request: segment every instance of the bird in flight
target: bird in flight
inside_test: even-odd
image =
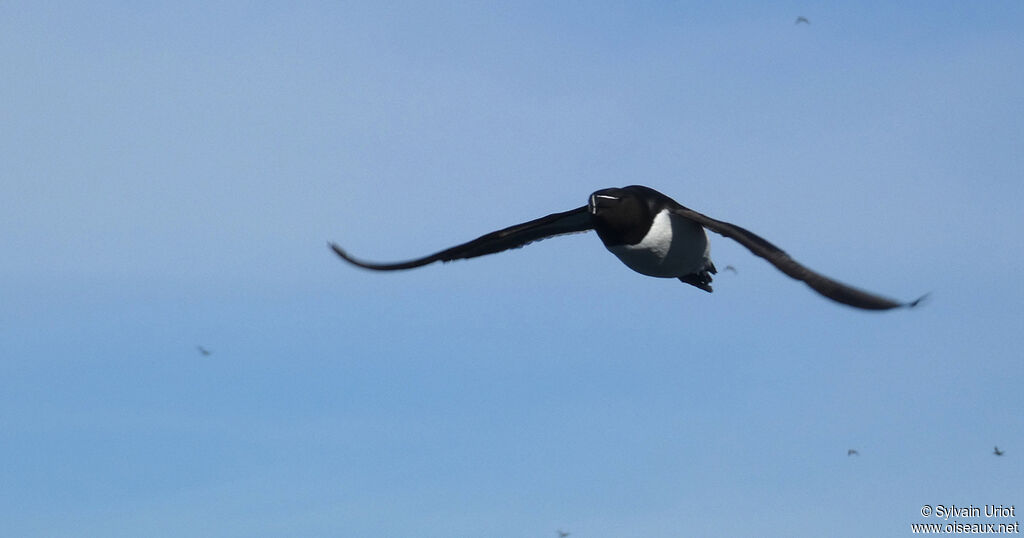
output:
[[[731,271],[736,274],[738,274],[738,273],[737,269],[733,266],[732,265],[728,265],[723,269],[726,271]]]
[[[209,350],[200,345],[201,346],[196,346],[198,350],[203,356],[207,356],[211,355],[212,352]]]
[[[809,20],[807,18],[799,15],[794,24],[798,24],[803,23],[810,24]]]
[[[559,537],[560,538],[565,538],[571,534],[572,533],[564,531],[560,529],[556,531]]]
[[[852,456],[855,455],[859,456],[859,452],[857,450],[853,449],[848,449],[848,456]]]
[[[1002,456],[1004,453],[1004,451],[1001,451],[998,447],[997,445],[996,447],[995,445],[993,454],[997,456]]]
[[[398,263],[372,263],[352,257],[334,242],[329,247],[345,261],[363,268],[380,271],[411,269],[433,263],[472,258],[521,247],[529,243],[561,235],[595,230],[605,247],[628,267],[643,275],[677,279],[707,292],[712,292],[712,275],[718,273],[711,259],[706,229],[736,241],[792,278],[801,281],[826,298],[860,309],[877,310],[916,306],[924,297],[908,302],[901,302],[852,287],[818,273],[793,260],[786,252],[763,238],[739,226],[715,219],[688,208],[656,190],[644,186],[634,185],[621,188],[602,189],[591,194],[587,205],[508,227],[425,257]]]

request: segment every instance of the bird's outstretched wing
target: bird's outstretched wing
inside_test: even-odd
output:
[[[765,259],[790,277],[802,281],[818,293],[832,300],[857,308],[872,310],[884,310],[900,307],[915,307],[925,296],[910,302],[904,303],[858,289],[827,277],[808,268],[795,261],[784,251],[763,238],[739,226],[726,222],[717,220],[683,206],[679,205],[671,209],[674,213],[698,223],[711,231],[739,242],[754,254]]]
[[[415,268],[439,261],[446,262],[458,259],[467,259],[521,247],[529,243],[560,235],[591,230],[593,226],[587,205],[572,210],[553,214],[487,234],[473,240],[422,258],[397,263],[383,264],[365,262],[352,257],[334,243],[329,244],[330,248],[343,259],[357,266],[373,270],[399,270]]]

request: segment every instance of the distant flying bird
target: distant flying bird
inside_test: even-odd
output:
[[[203,356],[207,356],[211,355],[212,351],[208,350],[202,346],[196,346],[198,350]]]
[[[735,273],[736,274],[738,274],[738,272],[735,267],[731,265],[727,265],[724,269],[724,271],[731,271]]]
[[[570,535],[572,533],[563,531],[560,529],[556,531],[558,532],[557,533],[560,538],[564,538]]]
[[[810,24],[809,20],[806,17],[800,16],[796,19],[795,24],[806,23],[806,24]]]
[[[603,189],[592,193],[586,206],[550,215],[490,233],[468,242],[425,257],[404,262],[383,264],[366,262],[352,257],[333,242],[330,246],[337,255],[355,266],[378,271],[411,269],[436,262],[471,258],[521,247],[529,243],[558,235],[595,230],[606,248],[637,273],[654,277],[674,278],[708,292],[712,292],[712,277],[717,271],[710,258],[708,240],[705,228],[736,241],[789,276],[806,284],[818,293],[830,299],[856,308],[878,310],[916,306],[924,297],[905,303],[857,289],[813,271],[797,262],[781,249],[757,235],[739,226],[715,219],[685,207],[667,196],[648,187],[635,185],[622,188]]]
[[[853,449],[848,449],[848,456],[857,455],[859,456],[859,452],[857,450]]]
[[[1002,456],[1004,453],[1004,451],[1002,451],[996,446],[995,448],[994,446],[994,450],[993,454],[997,456]]]

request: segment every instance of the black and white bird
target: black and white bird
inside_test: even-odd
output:
[[[792,259],[787,253],[763,238],[739,226],[715,219],[685,207],[662,193],[644,186],[602,189],[591,194],[587,205],[502,229],[425,257],[398,263],[371,263],[354,258],[333,242],[329,245],[338,256],[357,266],[377,271],[410,269],[433,263],[472,258],[521,247],[532,242],[560,235],[595,230],[607,249],[633,270],[646,276],[674,278],[711,293],[712,275],[718,273],[711,259],[706,229],[736,241],[789,276],[801,281],[825,297],[856,308],[878,310],[916,306],[924,297],[908,302],[901,302],[852,287],[815,272]]]
[[[993,454],[997,456],[1002,456],[1004,453],[1004,451],[1001,451],[998,447],[997,445],[996,447],[995,445]]]

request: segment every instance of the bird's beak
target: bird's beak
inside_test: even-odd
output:
[[[619,197],[603,194],[595,193],[591,195],[589,203],[589,211],[592,215],[597,213],[598,208],[610,207],[616,201],[620,199]]]

